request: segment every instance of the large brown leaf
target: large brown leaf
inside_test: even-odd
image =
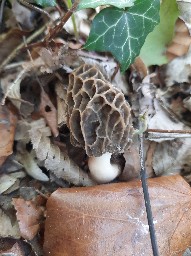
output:
[[[70,256],[103,256],[107,255],[114,256],[145,255],[152,255],[150,240],[141,185],[140,181],[130,181],[132,182],[96,186],[85,188],[59,189],[51,195],[48,201],[47,208],[47,217],[45,229],[44,255],[59,256],[67,255]],[[191,190],[188,184],[179,176],[171,176],[165,177],[155,178],[148,180],[149,189],[159,250],[159,256],[181,255],[187,246],[191,244]]]

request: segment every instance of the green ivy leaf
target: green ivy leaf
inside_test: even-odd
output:
[[[143,60],[145,64],[149,66],[152,65],[160,65],[164,64],[168,62],[167,58],[165,55],[166,47],[171,41],[174,33],[174,29],[175,23],[179,15],[178,5],[177,4],[176,0],[163,0],[161,5],[160,12],[160,23],[155,28],[149,35],[146,40],[141,50],[140,56]]]
[[[107,51],[112,53],[114,57],[118,60],[121,65],[121,70],[123,73],[139,54],[146,37],[154,28],[159,22],[159,18],[160,0],[137,0],[134,5],[127,10],[119,9],[115,7],[109,7],[102,10],[93,20],[89,37],[84,47],[86,49],[91,50],[102,51]]]
[[[133,5],[135,0],[81,0],[78,7],[79,11],[80,9],[91,8],[95,8],[101,5],[112,5],[116,7],[121,8],[129,7]]]
[[[35,0],[36,4],[37,4],[43,7],[51,7],[52,5],[52,7],[56,5],[56,0]]]

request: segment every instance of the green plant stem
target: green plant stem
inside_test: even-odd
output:
[[[73,27],[76,40],[78,41],[79,37],[79,35],[77,29],[76,22],[74,14],[73,13],[71,18],[72,18]],[[67,7],[70,9],[72,6],[72,1],[71,0],[67,0]]]

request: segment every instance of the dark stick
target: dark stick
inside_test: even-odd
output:
[[[142,132],[139,136],[140,144],[139,154],[140,156],[140,162],[141,170],[140,172],[142,185],[144,197],[146,210],[148,223],[149,227],[151,243],[152,247],[153,255],[155,256],[159,256],[158,248],[157,243],[155,232],[151,207],[149,194],[147,182],[146,172],[144,160],[144,141]]]

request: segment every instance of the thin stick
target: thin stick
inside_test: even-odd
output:
[[[25,45],[25,43],[23,42],[15,48],[9,55],[2,63],[0,66],[0,71],[2,71],[5,66],[14,58],[16,57],[16,56],[19,52]],[[26,40],[27,45],[29,43],[35,39],[37,37],[46,29],[46,25],[45,25],[42,27],[34,33],[29,37]]]
[[[42,9],[36,6],[35,6],[28,2],[24,0],[17,0],[20,4],[28,8],[36,11],[45,15],[51,20],[52,20],[52,19],[49,13]]]
[[[191,134],[191,130],[170,130],[156,129],[147,129],[147,131],[145,132],[151,133],[149,132],[156,133],[172,133],[187,134]]]
[[[144,157],[143,134],[141,134],[139,135],[140,145],[139,153],[140,157],[140,162],[141,170],[140,172],[142,185],[144,197],[146,210],[148,223],[149,227],[151,243],[152,247],[153,255],[155,256],[159,256],[158,248],[157,243],[155,232],[151,207],[149,194],[148,189],[146,173],[145,165],[144,161]]]
[[[0,8],[0,26],[2,24],[3,20],[3,13],[6,0],[2,0]]]
[[[77,9],[78,8],[79,0],[78,0],[76,1],[75,1],[71,9],[67,11],[67,13],[62,17],[61,22],[52,29],[51,29],[49,34],[45,37],[44,41],[47,43],[57,35],[62,29],[62,28],[64,25],[72,15]]]

